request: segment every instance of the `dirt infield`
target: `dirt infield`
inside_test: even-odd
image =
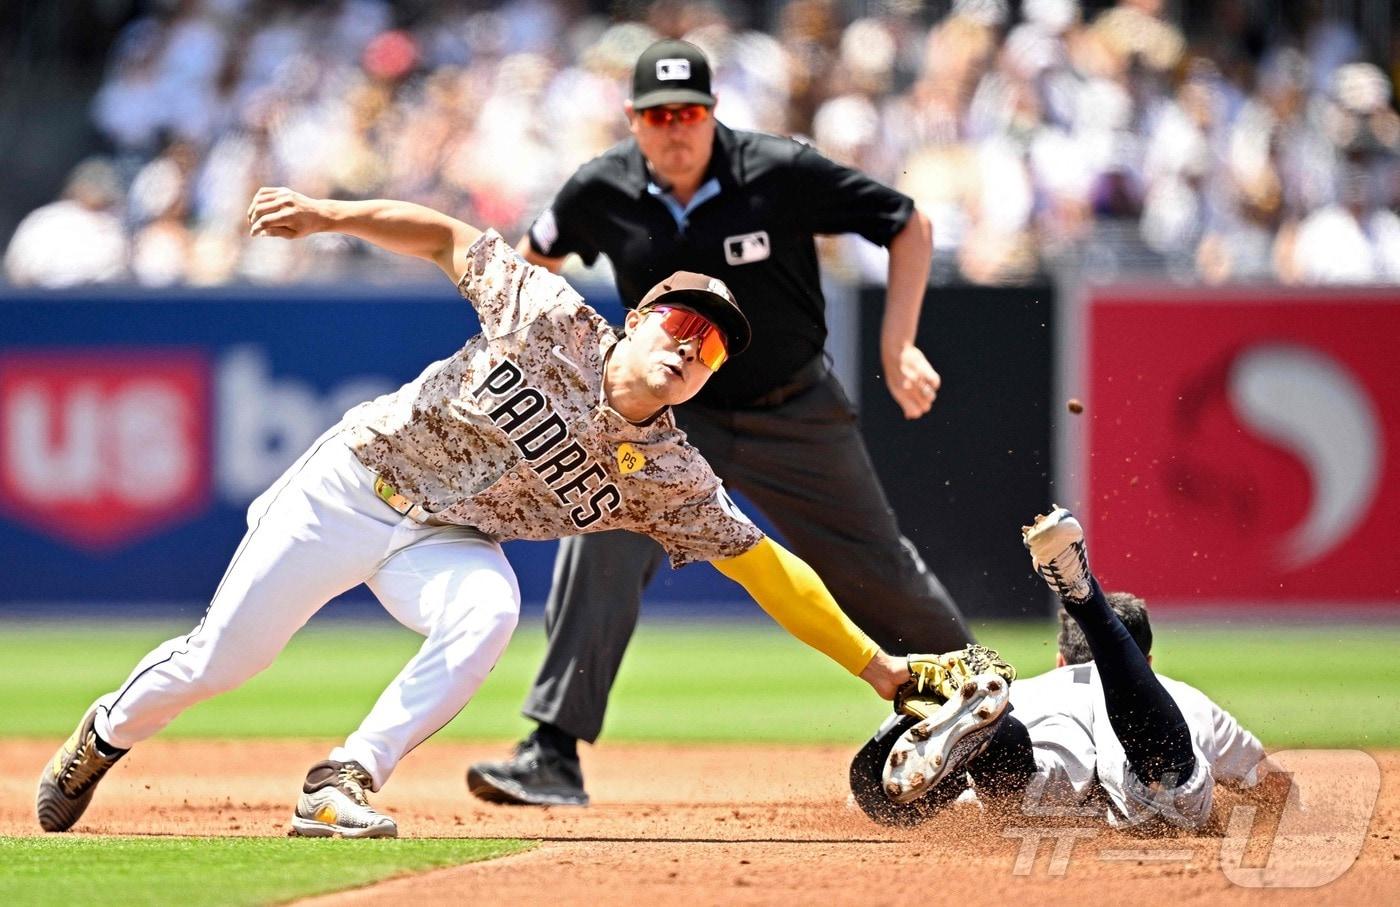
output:
[[[1341,877],[1318,889],[1259,889],[1234,885],[1221,863],[1230,841],[1221,834],[1153,840],[1115,833],[1090,820],[1028,820],[959,810],[933,826],[899,831],[874,825],[845,805],[844,773],[849,751],[842,748],[605,745],[583,756],[595,805],[587,809],[522,809],[481,804],[466,795],[461,773],[470,760],[500,756],[502,747],[429,743],[410,757],[375,803],[396,816],[405,836],[522,837],[541,842],[529,854],[418,875],[315,900],[316,904],[461,903],[547,902],[552,905],[658,903],[875,905],[932,901],[987,904],[1013,898],[1045,904],[1142,902],[1311,904],[1400,903],[1400,752],[1375,754],[1381,773],[1380,802],[1364,834],[1360,856]],[[76,831],[83,834],[282,835],[305,766],[323,757],[326,747],[296,742],[159,742],[143,745],[117,767]],[[1233,878],[1297,879],[1349,846],[1345,818],[1309,802],[1310,823],[1289,837],[1258,824],[1239,858],[1224,856]],[[0,741],[0,835],[34,835],[33,782],[56,742]],[[1355,783],[1345,756],[1325,756],[1320,763],[1343,800]]]

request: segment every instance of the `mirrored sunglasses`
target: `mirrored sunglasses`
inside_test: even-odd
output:
[[[673,122],[677,122],[683,125],[689,125],[701,122],[709,116],[710,110],[707,106],[700,104],[689,104],[684,106],[672,107],[650,107],[637,112],[647,124],[653,127],[663,127],[668,126]]]
[[[717,371],[727,359],[727,342],[722,332],[713,322],[690,310],[663,305],[658,305],[647,309],[648,313],[656,313],[660,318],[660,325],[667,334],[679,343],[695,341],[696,358],[711,371]]]

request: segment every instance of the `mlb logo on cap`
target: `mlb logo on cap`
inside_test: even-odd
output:
[[[698,104],[713,107],[715,98],[711,91],[711,72],[707,58],[697,46],[684,41],[667,39],[653,43],[638,57],[633,74],[632,106],[638,110],[670,104]]]
[[[691,69],[689,60],[682,58],[659,59],[656,64],[656,74],[658,80],[663,81],[686,80],[690,78]]]

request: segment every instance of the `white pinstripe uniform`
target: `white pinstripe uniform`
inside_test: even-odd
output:
[[[1159,675],[1159,680],[1181,710],[1190,731],[1196,766],[1191,776],[1175,786],[1155,791],[1142,784],[1128,768],[1124,750],[1109,722],[1101,681],[1096,667],[1091,663],[1064,667],[1013,682],[1010,696],[1015,718],[1028,727],[1038,772],[1030,800],[1046,810],[1070,808],[1104,816],[1114,827],[1131,827],[1154,817],[1187,827],[1198,827],[1209,818],[1215,781],[1247,788],[1258,782],[1257,769],[1266,752],[1259,740],[1205,694],[1187,684]]]

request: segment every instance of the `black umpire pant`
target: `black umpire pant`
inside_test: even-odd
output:
[[[822,367],[814,383],[779,404],[759,409],[718,410],[690,403],[676,410],[677,422],[729,488],[741,491],[774,523],[793,551],[815,569],[845,613],[883,649],[893,654],[950,651],[973,641],[953,600],[898,528],[858,430],[856,413],[833,376]],[[638,620],[642,593],[666,555],[659,544],[643,535],[617,530],[562,539],[545,614],[549,648],[522,712],[526,717],[555,725],[579,739],[594,742],[601,729],[611,687]]]

